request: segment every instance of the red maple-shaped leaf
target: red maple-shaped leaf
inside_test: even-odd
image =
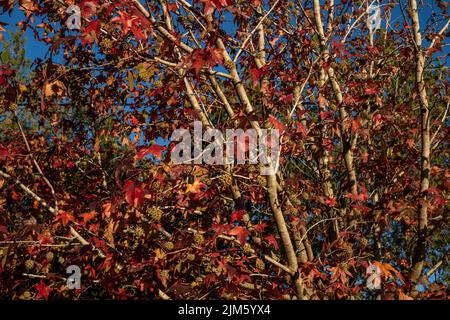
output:
[[[229,224],[222,225],[218,224],[213,224],[211,228],[215,233],[212,239],[214,241],[216,240],[218,236],[225,233],[231,229],[232,227],[233,229],[233,225]]]
[[[259,85],[258,84],[260,80],[267,72],[265,69],[259,69],[255,67],[253,69],[252,67],[249,71],[252,77],[252,82],[253,86]]]
[[[254,230],[258,232],[264,232],[265,228],[269,225],[265,222],[264,222],[254,225]]]
[[[336,198],[334,197],[332,198],[330,198],[325,201],[325,204],[331,206],[335,206],[336,204]]]
[[[273,116],[271,115],[269,115],[269,119],[268,119],[271,124],[275,127],[275,129],[279,130],[279,132],[280,134],[286,131],[287,127],[280,121]]]
[[[245,215],[246,211],[244,210],[239,210],[237,211],[236,211],[232,213],[230,218],[231,222],[237,221],[241,221],[243,216]]]
[[[269,235],[264,238],[269,244],[270,244],[277,250],[279,250],[279,246],[278,243],[273,235]]]
[[[90,18],[95,15],[100,6],[99,5],[99,0],[84,0],[79,3],[80,10],[81,16],[84,18]]]
[[[189,70],[193,70],[196,76],[198,77],[201,71],[204,67],[208,69],[218,64],[223,64],[223,53],[222,49],[218,48],[210,47],[205,48],[207,49],[198,49],[194,50],[192,54],[184,59],[184,63]]]
[[[228,232],[228,235],[234,235],[238,237],[238,239],[242,246],[245,245],[248,234],[248,232],[246,228],[241,226],[237,226]]]
[[[81,215],[83,219],[84,223],[86,223],[94,218],[98,215],[98,213],[94,211],[92,211],[87,213],[81,214]]]
[[[207,15],[211,14],[214,10],[215,8],[219,10],[219,11],[223,8],[232,4],[232,0],[199,0],[199,2],[204,3],[204,14]]]
[[[45,283],[42,279],[41,281],[37,286],[36,284],[36,288],[38,291],[36,298],[37,299],[43,298],[47,300],[51,291],[51,289],[48,285],[47,287]]]
[[[137,156],[137,159],[140,160],[142,159],[149,154],[153,155],[154,156],[158,159],[161,160],[162,158],[162,151],[166,149],[166,147],[155,144],[149,147],[142,147]]]
[[[100,21],[98,20],[94,20],[89,23],[84,30],[82,35],[81,38],[83,46],[87,44],[91,44],[96,40],[98,39],[98,35],[100,34]]]
[[[69,221],[75,222],[75,219],[71,214],[66,211],[62,210],[59,210],[57,217],[54,219],[57,221],[61,221],[64,227],[65,226],[69,223]]]

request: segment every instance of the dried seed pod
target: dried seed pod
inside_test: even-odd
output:
[[[148,213],[152,219],[156,221],[160,221],[162,217],[163,212],[160,208],[156,207],[151,207],[148,211]]]

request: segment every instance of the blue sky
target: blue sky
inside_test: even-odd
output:
[[[26,55],[32,60],[39,57],[44,58],[49,46],[43,43],[35,40],[33,32],[31,29],[27,29],[25,36],[26,40]],[[0,21],[8,23],[7,30],[18,28],[14,26],[20,21],[25,19],[23,12],[16,7],[10,16],[6,13],[0,15]],[[421,22],[424,26],[426,20],[430,17],[431,9],[431,4],[427,0],[427,4],[419,9]],[[226,14],[226,21],[223,25],[225,30],[234,36],[236,29],[232,21],[232,17],[230,14]],[[393,16],[392,20],[395,20],[403,22],[403,18],[398,5],[393,11]],[[444,48],[444,53],[449,54],[450,50],[446,45]],[[9,35],[5,32],[5,39],[9,39]],[[424,45],[427,45],[426,40],[424,40]],[[36,21],[34,25],[39,24]],[[53,57],[57,60],[57,57]]]

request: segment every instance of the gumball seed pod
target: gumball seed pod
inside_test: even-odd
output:
[[[49,251],[51,252],[47,252],[46,257],[46,258],[48,261],[52,261],[54,259],[54,255],[53,252]]]
[[[267,179],[263,176],[259,175],[257,178],[257,181],[260,186],[265,187],[267,186]]]
[[[173,242],[167,241],[169,242],[164,243],[164,248],[169,251],[173,250],[174,249],[174,245]]]
[[[34,269],[33,268],[35,264],[33,260],[29,259],[25,261],[25,268],[28,270]]]
[[[367,246],[368,244],[368,239],[364,237],[363,236],[360,240],[360,242],[363,246]]]
[[[224,186],[224,187],[228,187],[232,185],[232,179],[231,175],[226,174],[221,176],[220,176],[219,180],[220,184]]]
[[[231,71],[235,66],[234,62],[230,60],[229,60],[225,62],[224,67],[229,71]]]
[[[195,233],[194,236],[194,244],[197,245],[201,244],[204,240],[203,234],[202,236],[200,233]]]
[[[188,260],[193,261],[195,260],[195,255],[193,254],[188,254],[187,257]]]
[[[256,262],[256,267],[261,270],[264,270],[265,268],[265,264],[261,259],[257,259]]]
[[[135,228],[135,237],[137,238],[141,238],[145,236],[145,232],[143,228],[139,226]]]
[[[153,207],[148,210],[148,214],[150,215],[151,219],[155,220],[156,221],[160,221],[163,213],[161,209],[157,207]]]

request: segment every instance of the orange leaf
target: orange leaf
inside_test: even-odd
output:
[[[206,185],[198,180],[195,180],[193,184],[188,184],[186,191],[187,194],[189,192],[194,193],[198,193],[202,191],[201,189],[206,186]]]
[[[75,218],[72,215],[67,212],[63,210],[59,210],[58,215],[55,220],[57,220],[55,221],[61,220],[61,221],[64,227],[65,226],[69,223],[69,221],[75,222]]]

